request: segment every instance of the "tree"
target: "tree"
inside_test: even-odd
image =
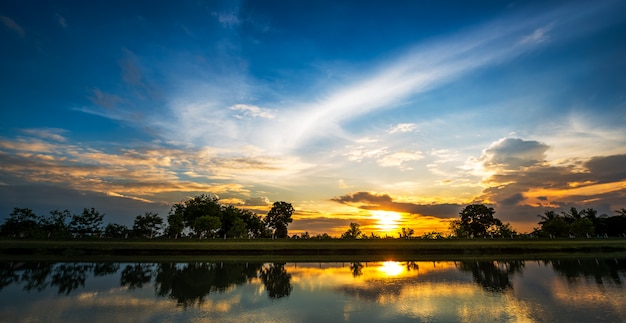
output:
[[[28,237],[36,236],[41,234],[39,225],[40,219],[31,209],[25,208],[14,208],[13,211],[0,228],[0,231],[3,236]]]
[[[129,231],[127,226],[114,223],[110,223],[105,227],[104,232],[106,237],[115,238],[124,238],[128,232]]]
[[[537,223],[541,225],[541,232],[545,235],[556,237],[566,237],[569,232],[569,225],[564,218],[552,210],[544,211],[544,215],[537,215],[541,220]]]
[[[469,237],[469,233],[465,230],[465,228],[461,226],[461,221],[462,220],[459,219],[455,220],[451,220],[449,224],[449,228],[452,233],[452,235],[458,238],[465,238]]]
[[[182,210],[177,209],[173,211],[171,211],[168,215],[167,219],[168,225],[165,231],[165,235],[171,238],[175,238],[181,235],[185,227],[184,223],[183,214]]]
[[[467,232],[473,236],[482,236],[486,235],[489,229],[493,227],[497,227],[502,225],[502,222],[494,217],[495,212],[493,208],[485,206],[484,204],[472,204],[465,207],[460,213],[461,220],[459,224],[463,231]]]
[[[149,212],[145,212],[144,215],[140,215],[136,216],[133,226],[133,232],[137,237],[151,238],[157,235],[160,231],[163,223],[163,219],[156,213]]]
[[[517,231],[514,229],[512,227],[510,223],[507,223],[503,224],[499,225],[501,226],[497,226],[496,233],[499,236],[504,237],[508,237],[512,236],[517,235]]]
[[[41,219],[40,224],[44,232],[48,232],[49,237],[59,238],[63,238],[68,237],[69,233],[69,225],[68,221],[72,218],[71,217],[70,211],[66,210],[61,211],[59,210],[55,210],[50,212],[50,217]]]
[[[612,236],[622,236],[626,234],[626,212],[622,212],[621,215],[619,210],[618,215],[609,217],[604,220],[607,230],[607,235]],[[622,211],[626,211],[624,208]]]
[[[221,224],[220,220],[218,217],[207,215],[200,217],[195,220],[193,226],[194,231],[201,237],[214,237],[216,231],[220,228]]]
[[[287,225],[293,221],[291,217],[295,210],[290,203],[279,201],[281,202],[275,202],[265,218],[265,222],[268,227],[274,230],[273,235],[277,238],[284,238],[288,237],[288,232]]]
[[[582,218],[584,214],[583,212],[579,212],[575,207],[571,207],[569,211],[565,212],[562,212],[563,215],[568,222],[568,223],[572,223],[577,220]]]
[[[401,232],[399,234],[399,238],[402,239],[409,239],[413,236],[414,232],[414,230],[409,228],[401,228]]]
[[[350,223],[349,228],[346,232],[344,232],[341,237],[344,239],[357,239],[361,237],[362,236],[362,232],[360,229],[360,225],[354,222]]]
[[[218,196],[212,195],[211,196],[203,194],[202,195],[194,197],[183,202],[173,205],[168,217],[168,235],[172,236],[176,236],[182,233],[185,228],[189,228],[193,230],[196,219],[205,216],[212,216],[220,218],[222,209]]]
[[[595,231],[593,223],[589,218],[579,218],[574,221],[570,226],[570,232],[575,236],[580,237],[584,237],[588,235],[591,236],[595,234]]]
[[[79,235],[82,237],[86,235],[95,235],[100,234],[103,230],[103,220],[104,214],[101,214],[93,208],[90,209],[84,208],[83,212],[77,216],[77,214],[73,215],[70,224],[70,231]]]
[[[271,234],[260,216],[251,211],[247,210],[241,210],[242,218],[246,226],[248,236],[254,238],[270,237]]]

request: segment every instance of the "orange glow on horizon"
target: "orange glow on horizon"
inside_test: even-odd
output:
[[[587,185],[581,186],[581,183],[570,183],[571,188],[565,189],[549,189],[543,188],[530,190],[523,194],[527,199],[527,203],[533,204],[537,204],[541,203],[545,205],[548,202],[538,199],[541,197],[548,197],[548,201],[553,203],[558,199],[576,196],[590,196],[608,193],[626,189],[626,181],[616,182]]]
[[[380,232],[387,233],[394,233],[399,230],[399,222],[402,217],[398,212],[388,211],[382,211],[378,210],[376,211],[372,211],[372,217],[377,220],[376,226]]]

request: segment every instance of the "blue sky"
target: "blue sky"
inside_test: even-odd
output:
[[[5,217],[15,207],[30,207],[42,215],[57,208],[78,211],[84,207],[96,207],[106,213],[108,221],[129,224],[135,216],[149,210],[165,216],[171,204],[201,193],[216,193],[223,202],[264,212],[272,201],[290,201],[297,210],[293,231],[342,232],[349,222],[359,221],[366,230],[380,231],[383,221],[416,228],[416,232],[443,231],[464,205],[475,202],[491,203],[498,217],[522,231],[530,231],[543,211],[589,206],[609,215],[626,206],[626,60],[626,5],[621,1],[445,2],[426,4],[414,1],[191,1],[142,3],[113,1],[80,3],[4,1],[0,6],[0,121],[0,210]]]

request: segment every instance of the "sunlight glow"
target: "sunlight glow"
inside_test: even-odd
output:
[[[398,230],[399,226],[398,222],[401,218],[401,216],[398,212],[388,211],[382,211],[376,210],[378,211],[372,211],[373,218],[377,220],[377,228],[381,231],[386,232],[390,232]]]
[[[397,276],[403,273],[405,269],[406,268],[399,263],[400,262],[392,261],[387,261],[382,263],[381,267],[378,268],[381,272],[385,274],[385,276],[390,277]]]

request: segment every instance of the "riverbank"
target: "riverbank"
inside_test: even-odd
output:
[[[79,240],[0,240],[0,257],[4,259],[77,259],[90,258],[125,259],[153,258],[202,259],[213,258],[237,260],[250,259],[261,259],[348,260],[353,259],[372,260],[395,259],[453,259],[483,257],[533,257],[563,254],[568,255],[626,255],[626,239],[622,238],[612,239],[514,239],[434,240],[318,240],[111,240],[107,239]]]

